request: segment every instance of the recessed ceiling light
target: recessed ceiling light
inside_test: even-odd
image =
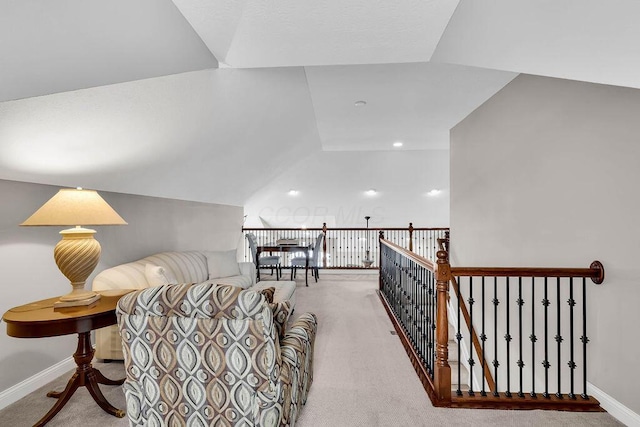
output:
[[[360,100],[358,101],[356,101],[354,105],[357,107],[361,107],[366,105],[367,104],[366,101]]]
[[[289,195],[291,196],[295,196],[299,194],[299,191],[294,189],[290,189],[288,192]]]
[[[403,145],[404,144],[400,141],[397,141],[393,143],[393,146],[396,147],[402,147]]]
[[[377,194],[377,191],[374,189],[370,189],[366,191],[365,194],[369,196],[373,196]]]
[[[437,189],[432,189],[426,194],[429,196],[433,196],[437,195],[441,193],[441,190]]]

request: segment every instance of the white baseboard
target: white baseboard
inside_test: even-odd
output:
[[[36,390],[76,367],[73,357],[68,357],[60,362],[36,374],[13,386],[1,392],[0,393],[0,409],[2,409]]]
[[[587,385],[587,393],[597,399],[600,403],[602,408],[619,421],[629,427],[640,427],[640,415],[636,413],[594,385],[588,382]]]

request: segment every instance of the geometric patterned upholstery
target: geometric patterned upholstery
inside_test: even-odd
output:
[[[168,285],[144,289],[127,294],[119,301],[116,312],[123,345],[126,374],[124,389],[130,426],[294,426],[313,380],[313,349],[317,325],[316,315],[305,313],[287,329],[281,340],[274,324],[273,311],[261,293],[232,286],[205,283],[196,285]]]

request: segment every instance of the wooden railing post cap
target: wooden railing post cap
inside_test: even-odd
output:
[[[603,265],[600,261],[596,260],[590,264],[590,269],[595,270],[597,270],[598,274],[597,276],[593,277],[592,276],[592,281],[596,284],[602,284],[604,280],[605,274],[604,266]]]
[[[437,263],[441,264],[443,263],[447,263],[448,261],[448,254],[446,251],[440,250],[436,252],[437,259]]]

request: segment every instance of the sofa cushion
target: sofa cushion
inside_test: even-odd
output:
[[[106,269],[96,275],[92,283],[92,290],[98,290],[121,289],[140,289],[148,287],[148,282],[145,275],[145,263],[138,261],[119,265]]]
[[[154,264],[165,268],[167,276],[170,273],[174,276],[178,283],[199,283],[207,280],[208,276],[207,261],[205,255],[201,252],[193,251],[179,252],[165,252],[149,256],[143,259],[142,262]]]
[[[261,281],[257,283],[250,288],[253,290],[259,291],[270,287],[274,287],[275,291],[273,299],[274,302],[278,302],[287,300],[290,301],[291,307],[291,313],[295,309],[296,303],[295,297],[296,283],[297,282],[293,281],[279,280],[281,281]]]
[[[208,272],[208,279],[237,276],[241,275],[238,263],[236,250],[222,251],[204,251],[207,260]]]
[[[230,285],[242,288],[243,289],[247,289],[252,286],[252,281],[250,277],[244,276],[231,276],[229,277],[224,277],[207,280],[206,283],[219,284]]]

